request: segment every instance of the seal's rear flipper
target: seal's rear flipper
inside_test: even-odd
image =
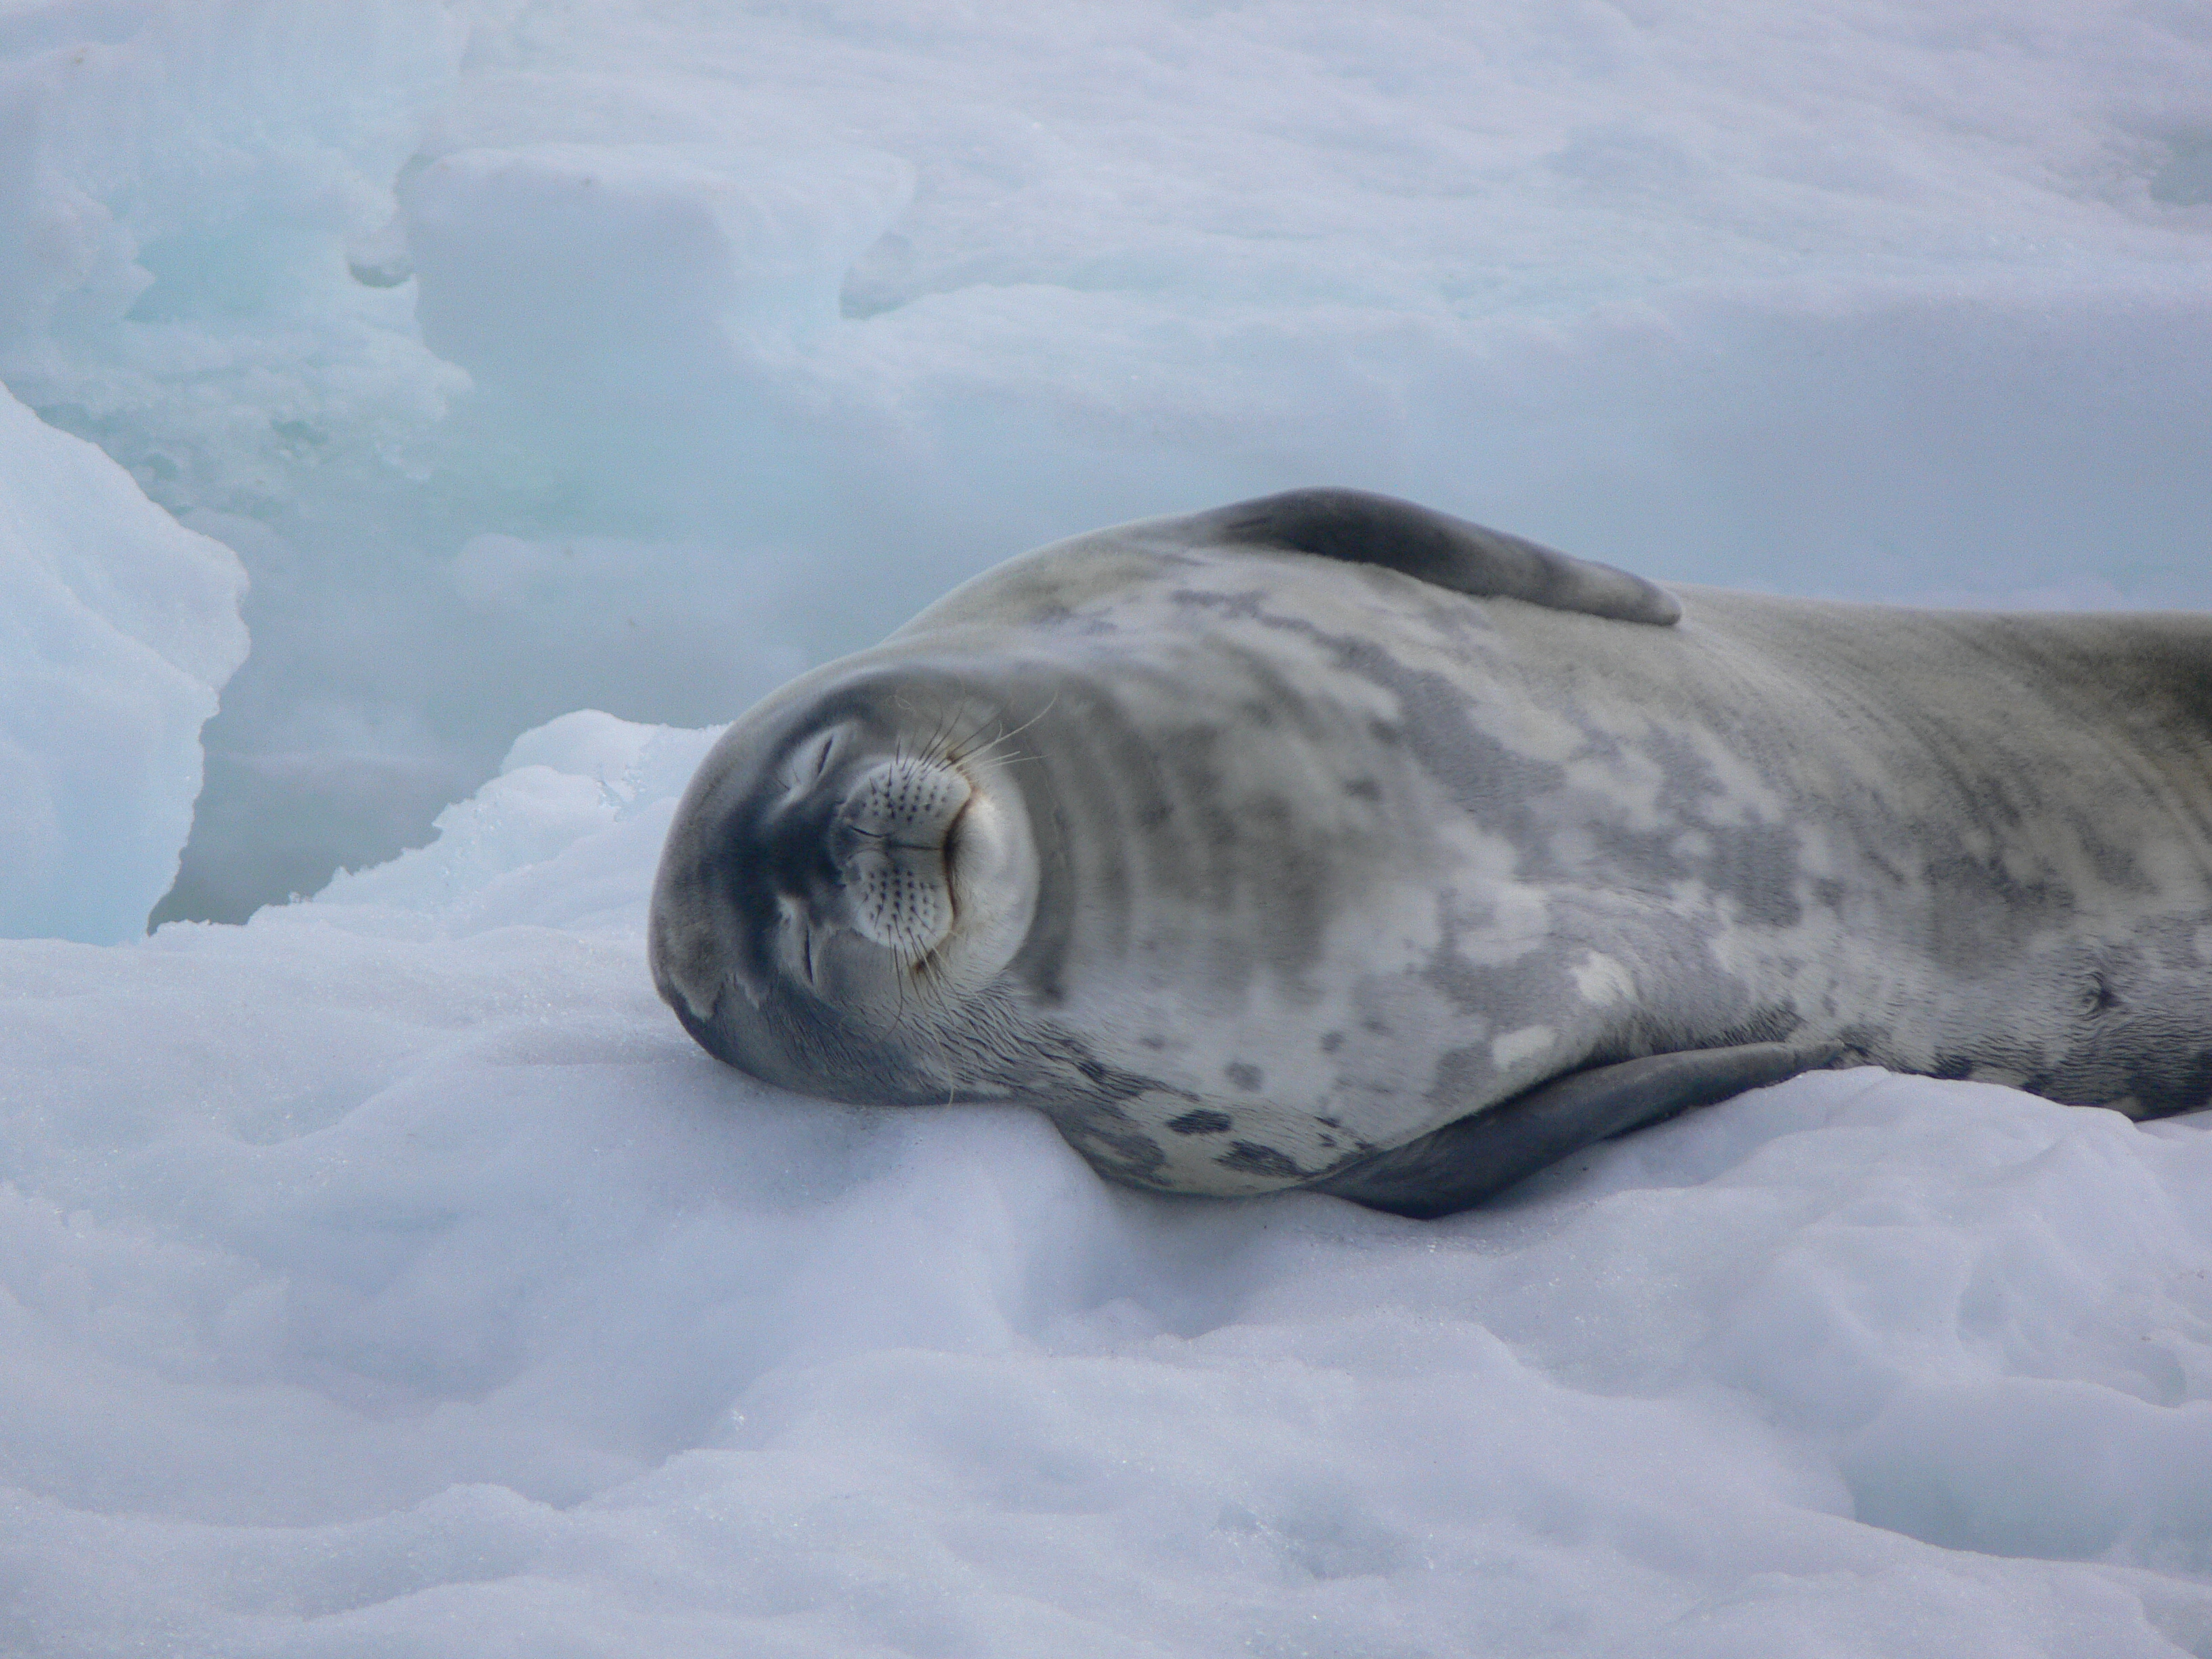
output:
[[[1403,1216],[1430,1219],[1467,1209],[1568,1155],[1601,1140],[1823,1066],[1841,1051],[1835,1046],[1805,1048],[1771,1042],[1660,1054],[1571,1073],[1311,1184],[1310,1188]]]

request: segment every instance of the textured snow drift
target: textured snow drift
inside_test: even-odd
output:
[[[1237,1201],[1170,1200],[1104,1188],[1036,1115],[1015,1109],[848,1109],[768,1092],[706,1058],[652,998],[641,955],[643,896],[675,789],[714,733],[651,729],[584,713],[528,736],[429,848],[240,927],[178,923],[134,947],[0,944],[10,1029],[0,1080],[0,1468],[6,1484],[0,1648],[27,1655],[2166,1655],[2212,1651],[2212,1140],[1984,1086],[1829,1073],[1743,1097],[1577,1160],[1484,1213],[1423,1225],[1304,1195]]]

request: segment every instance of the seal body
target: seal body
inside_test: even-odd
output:
[[[1812,1064],[1863,1062],[1940,1077],[1982,1079],[2142,1117],[2212,1103],[2212,617],[1940,612],[1652,586],[1382,497],[1308,491],[1077,538],[1015,560],[957,589],[878,647],[810,672],[734,725],[678,806],[654,893],[650,951],[661,994],[711,1052],[774,1083],[853,1101],[1031,1103],[1108,1176],[1162,1190],[1237,1194],[1308,1184],[1415,1213],[1449,1209],[1593,1138]]]

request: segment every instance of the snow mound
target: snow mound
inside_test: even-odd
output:
[[[15,1011],[0,1069],[0,1483],[9,1652],[52,1656],[141,1650],[250,1656],[1166,1654],[2172,1656],[2212,1643],[2212,1137],[1993,1089],[1857,1072],[1808,1075],[1595,1151],[1474,1215],[1414,1224],[1306,1194],[1230,1201],[1167,1199],[1104,1187],[1036,1114],[1006,1109],[846,1109],[767,1091],[700,1054],[649,990],[641,909],[670,798],[713,733],[656,731],[585,712],[518,740],[502,776],[443,819],[436,844],[239,928],[179,923],[128,948],[0,943],[0,992]]]
[[[91,444],[50,428],[0,389],[0,772],[9,780],[0,808],[0,936],[47,936],[107,944],[143,933],[148,913],[173,882],[202,781],[201,726],[216,712],[216,694],[246,653],[238,609],[246,579],[228,548],[183,528],[142,494],[127,473]]]
[[[342,873],[316,899],[318,915],[344,910],[354,927],[390,926],[458,937],[518,923],[596,930],[617,926],[641,932],[647,893],[636,878],[655,861],[678,797],[723,728],[687,731],[639,726],[597,711],[578,711],[522,735],[509,750],[497,776],[470,799],[440,813],[433,843],[365,872]]]

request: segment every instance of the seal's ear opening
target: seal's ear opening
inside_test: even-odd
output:
[[[1194,544],[1288,550],[1381,568],[1475,598],[1505,598],[1611,619],[1664,626],[1679,622],[1682,607],[1673,595],[1643,578],[1390,496],[1339,488],[1309,488],[1266,496],[1193,515],[1184,521]]]

